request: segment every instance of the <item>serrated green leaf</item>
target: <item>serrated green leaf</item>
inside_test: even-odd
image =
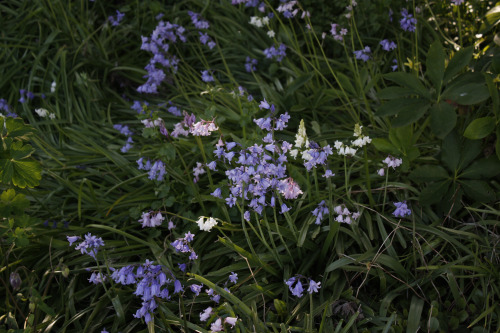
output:
[[[27,138],[28,135],[33,133],[34,129],[30,126],[23,123],[25,122],[20,118],[14,118],[8,117],[5,122],[5,126],[9,137],[14,138]]]
[[[484,181],[480,180],[461,180],[460,182],[466,195],[479,202],[483,202],[485,203],[495,201],[496,199],[494,190]]]
[[[425,103],[420,103],[412,107],[408,107],[402,108],[395,118],[393,119],[392,123],[391,123],[393,127],[400,127],[405,126],[411,124],[415,122],[423,116],[430,106],[429,102],[425,101]]]
[[[436,136],[442,139],[455,127],[457,119],[456,111],[454,109],[451,105],[445,102],[441,102],[438,104],[433,105],[430,109],[430,125],[431,129]]]
[[[422,182],[426,182],[442,180],[449,178],[448,172],[442,167],[438,165],[423,165],[415,168],[409,175],[410,179],[418,183]]]
[[[458,84],[451,87],[445,90],[442,97],[462,105],[472,105],[477,104],[486,100],[489,96],[489,91],[487,86],[483,83],[468,83],[466,84]]]
[[[426,99],[430,99],[430,92],[415,75],[409,73],[399,72],[394,72],[383,75],[385,76],[383,77],[398,84],[403,87],[411,88],[415,92],[413,93],[419,95]]]
[[[450,80],[469,64],[472,58],[473,52],[473,46],[465,48],[458,51],[449,62],[446,68],[444,76],[444,82],[448,82]]]
[[[28,157],[35,151],[32,147],[32,146],[28,144],[24,145],[22,141],[17,141],[12,144],[10,148],[10,155],[11,159],[18,160],[20,160]]]
[[[488,158],[484,158],[479,160],[474,161],[470,166],[461,173],[460,177],[468,179],[488,179],[497,176],[500,172],[500,162],[497,157],[493,155]]]
[[[444,74],[445,70],[445,53],[440,41],[441,40],[437,40],[431,44],[428,52],[426,62],[427,69],[426,70],[426,75],[434,85],[436,91],[440,92],[442,87]]]
[[[39,185],[41,178],[41,166],[39,162],[34,160],[28,161],[24,160],[22,161],[11,161],[12,169],[13,170],[11,179],[13,184],[21,188],[29,187],[32,188]]]
[[[467,127],[464,133],[464,137],[474,140],[481,139],[487,136],[492,133],[496,126],[494,117],[481,117],[483,118],[478,118],[472,121]]]

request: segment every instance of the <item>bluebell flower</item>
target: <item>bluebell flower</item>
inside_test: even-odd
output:
[[[294,287],[291,289],[292,295],[296,296],[297,297],[302,297],[303,289],[302,283],[298,280]]]
[[[237,283],[238,277],[237,273],[231,272],[231,275],[229,277],[230,282],[235,283]]]
[[[393,216],[398,217],[403,217],[411,215],[411,211],[407,206],[406,201],[402,201],[404,202],[395,202],[393,203],[396,208],[397,209],[393,212]]]
[[[320,289],[321,282],[316,282],[311,279],[309,279],[309,286],[307,290],[309,294],[313,294],[311,293],[316,292],[317,294],[319,287]]]
[[[315,224],[319,225],[325,216],[329,214],[329,210],[324,200],[322,200],[318,206],[317,207],[317,208],[312,211],[312,215],[316,217],[316,219]]]
[[[174,294],[177,293],[181,293],[179,292],[184,291],[183,287],[180,281],[179,280],[175,280],[174,285]]]
[[[380,45],[381,45],[383,50],[388,51],[389,51],[393,50],[397,48],[397,46],[394,42],[387,39],[383,39],[385,40],[380,41]]]
[[[190,285],[190,288],[193,293],[195,293],[196,296],[198,296],[201,291],[203,287],[203,284],[199,285],[193,284],[194,285]]]
[[[356,59],[361,60],[362,60],[365,62],[367,62],[370,58],[371,50],[369,46],[366,46],[365,48],[361,50],[353,51],[354,54]]]
[[[407,9],[403,8],[401,11],[402,19],[401,17],[400,24],[401,28],[406,31],[414,32],[416,29],[417,20],[413,16],[412,14],[409,14]]]
[[[109,16],[108,19],[112,25],[113,26],[118,26],[122,20],[124,18],[125,14],[120,12],[119,10],[116,10],[116,18],[112,16]]]
[[[202,72],[201,70],[202,79],[203,81],[208,83],[209,82],[214,82],[215,80],[212,74],[210,74],[208,70],[203,70]]]
[[[249,58],[251,57],[247,56],[245,66],[246,71],[249,72],[255,71],[257,70],[256,66],[258,63],[257,59]]]

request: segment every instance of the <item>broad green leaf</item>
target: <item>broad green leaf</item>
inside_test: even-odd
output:
[[[444,78],[444,82],[448,82],[450,80],[469,64],[472,58],[473,52],[473,46],[465,48],[457,52],[449,62],[445,72]]]
[[[448,172],[442,167],[438,165],[423,165],[415,168],[409,175],[410,179],[418,183],[422,182],[426,182],[442,180],[449,178]]]
[[[19,141],[15,142],[11,145],[10,150],[11,159],[18,160],[20,160],[30,156],[35,150],[33,149],[31,145],[28,144],[24,145],[22,141]]]
[[[381,117],[384,116],[389,116],[398,114],[402,112],[405,113],[410,113],[416,109],[420,109],[425,106],[428,106],[428,101],[422,99],[416,98],[403,98],[401,99],[397,99],[386,102],[377,109],[376,115]]]
[[[419,200],[421,205],[429,205],[440,201],[445,193],[448,191],[450,182],[446,180],[444,181],[436,182],[429,185],[424,189],[420,192]]]
[[[500,23],[500,5],[497,5],[487,12],[481,25],[479,31],[480,34],[484,34],[494,27]]]
[[[445,53],[440,41],[436,40],[430,47],[427,55],[426,64],[427,68],[426,73],[427,76],[433,84],[437,92],[441,91],[445,69]]]
[[[489,96],[489,92],[488,88],[485,84],[481,83],[470,83],[466,84],[455,85],[447,89],[443,94],[443,99],[448,99],[459,104],[464,105],[472,105],[477,104],[486,100]]]
[[[394,146],[391,142],[384,138],[374,138],[373,140],[372,138],[372,143],[375,147],[378,150],[387,153],[395,155],[399,153],[399,152],[398,148]]]
[[[31,134],[34,130],[35,129],[30,126],[25,124],[23,120],[19,118],[14,118],[8,117],[10,118],[6,118],[5,125],[9,137],[13,138],[17,138],[18,137],[27,139],[27,135]]]
[[[415,106],[411,108],[405,108],[401,109],[397,116],[393,120],[391,124],[395,127],[400,127],[405,126],[411,124],[415,122],[423,116],[430,106],[429,102],[425,102]]]
[[[11,165],[13,170],[12,175],[12,183],[16,186],[23,188],[28,187],[32,188],[39,185],[41,178],[41,167],[39,161],[30,160],[32,161],[12,161]]]
[[[384,75],[385,78],[398,84],[404,87],[411,88],[415,94],[419,95],[424,98],[430,99],[430,92],[415,75],[409,73],[399,72],[387,73],[389,74]]]
[[[485,77],[488,88],[490,93],[490,97],[492,98],[492,110],[495,115],[497,119],[500,119],[500,95],[496,84],[491,76],[485,73]]]
[[[443,162],[449,169],[453,174],[458,167],[460,158],[460,151],[461,143],[459,137],[454,130],[447,135],[443,141],[441,149],[441,159]]]
[[[472,121],[467,127],[464,133],[464,137],[474,140],[481,139],[487,136],[492,133],[496,126],[494,117],[481,117],[483,118],[478,118]]]
[[[481,141],[477,140],[462,139],[463,143],[462,141],[460,152],[460,159],[458,168],[463,169],[467,167],[481,152]]]
[[[493,189],[484,181],[480,180],[461,180],[460,182],[466,195],[479,202],[491,202],[496,200],[495,193]]]
[[[435,135],[439,138],[443,138],[455,127],[457,119],[456,111],[454,109],[451,105],[445,102],[441,102],[438,104],[434,104],[430,109],[430,125],[431,129]]]
[[[355,96],[358,95],[355,89],[352,84],[350,78],[345,75],[341,73],[337,73],[337,78],[339,82],[339,83],[344,90],[350,93]]]
[[[388,87],[381,90],[376,96],[380,99],[394,99],[407,97],[413,94],[414,94],[412,89],[408,88],[393,86],[395,87]]]
[[[474,161],[468,168],[464,170],[460,177],[468,179],[488,179],[497,176],[500,172],[500,162],[496,156],[493,155],[488,158],[484,158],[479,160]]]

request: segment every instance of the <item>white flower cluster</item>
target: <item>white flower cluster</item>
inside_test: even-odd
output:
[[[209,136],[213,131],[217,131],[219,128],[215,125],[214,121],[208,121],[202,120],[192,125],[189,130],[190,133],[195,136]]]
[[[301,156],[305,161],[309,161],[312,157],[309,152],[309,149],[307,149],[309,146],[309,141],[306,132],[305,124],[303,119],[301,119],[295,141],[294,147],[298,148],[290,150],[290,155],[295,158],[296,158],[299,152],[299,148],[301,151]]]
[[[372,141],[368,136],[363,135],[362,130],[363,127],[356,123],[354,131],[353,136],[357,137],[357,139],[351,142],[351,146],[346,145],[340,141],[335,141],[334,145],[339,155],[345,155],[345,156],[349,155],[353,156],[357,153],[357,148],[352,148],[355,147],[361,148]]]
[[[252,16],[249,23],[254,26],[261,28],[268,25],[269,23],[269,17],[265,16],[265,17]]]
[[[35,111],[38,115],[39,116],[43,118],[43,117],[47,117],[47,116],[51,119],[55,119],[55,115],[54,113],[50,113],[47,109],[41,108],[37,108],[39,109],[35,109]]]
[[[144,125],[146,128],[150,128],[159,127],[163,121],[162,118],[159,118],[155,120],[154,121],[150,119],[145,119],[141,121]]]
[[[142,218],[137,221],[141,223],[142,223],[142,227],[156,227],[161,225],[164,219],[164,218],[160,212],[156,214],[153,213],[155,212],[143,212],[141,217]]]
[[[350,224],[355,220],[359,219],[360,214],[359,212],[351,213],[347,207],[343,207],[339,205],[339,206],[334,207],[334,210],[337,215],[335,219],[337,222]]]
[[[201,230],[203,231],[207,231],[209,232],[213,227],[217,225],[217,221],[213,218],[212,217],[208,218],[203,216],[201,216],[197,222],[196,222]]]

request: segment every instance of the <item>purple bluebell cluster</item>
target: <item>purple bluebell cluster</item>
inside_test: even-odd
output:
[[[200,31],[199,33],[200,37],[199,38],[200,42],[204,45],[206,45],[210,48],[208,49],[213,49],[216,45],[216,44],[208,34],[209,33],[204,33]]]
[[[142,306],[138,309],[134,315],[135,318],[144,318],[146,323],[150,322],[153,318],[154,311],[158,306],[156,302],[157,298],[168,300],[172,297],[168,287],[173,285],[173,294],[179,293],[183,291],[183,287],[180,281],[176,279],[173,273],[162,265],[154,265],[153,261],[146,260],[144,264],[137,266],[131,265],[116,269],[111,268],[113,271],[111,277],[116,283],[124,285],[130,285],[135,284],[136,289],[134,295],[141,297],[142,302]]]
[[[381,45],[383,50],[388,51],[389,51],[393,50],[397,48],[397,46],[394,42],[387,39],[383,39],[385,40],[380,41],[380,45]]]
[[[402,201],[404,202],[395,202],[393,203],[396,208],[397,209],[393,212],[393,216],[398,217],[403,217],[411,215],[411,211],[407,206],[406,201]]]
[[[212,74],[212,73],[207,70],[203,70],[202,72],[201,70],[201,77],[202,81],[206,82],[206,83],[210,82],[214,82],[215,80]]]
[[[145,113],[144,108],[150,105],[149,104],[149,103],[145,101],[142,102],[135,100],[130,108],[136,111],[139,114]]]
[[[116,19],[114,16],[110,16],[108,17],[108,21],[110,22],[112,26],[118,26],[122,20],[124,18],[125,14],[120,12],[119,10],[116,10]]]
[[[156,227],[161,225],[164,219],[163,215],[159,212],[155,212],[149,211],[151,212],[143,212],[141,217],[142,218],[137,221],[141,223],[143,228],[146,227]]]
[[[297,4],[297,0],[293,0],[285,1],[287,0],[282,0],[280,5],[276,8],[277,11],[282,13],[285,18],[290,18],[288,19],[295,17],[299,10],[299,8],[295,8],[293,7]]]
[[[256,71],[257,70],[256,66],[258,63],[257,59],[251,58],[248,56],[247,56],[245,64],[245,70],[248,72]]]
[[[338,205],[334,207],[334,211],[337,215],[335,219],[337,222],[350,224],[354,221],[358,219],[361,215],[360,212],[352,212],[346,207],[342,205]]]
[[[98,284],[102,284],[107,278],[107,276],[102,274],[101,272],[95,271],[97,272],[92,272],[91,277],[88,279],[89,283]]]
[[[144,164],[144,159],[141,157],[137,162],[139,171],[140,170],[144,170],[149,171],[149,179],[152,180],[163,181],[164,176],[166,173],[165,167],[164,163],[160,160],[155,161],[152,165],[151,162],[148,158]]]
[[[316,217],[315,225],[320,225],[323,218],[329,214],[329,210],[324,199],[318,205],[312,212],[312,215]]]
[[[338,32],[339,26],[340,25],[332,23],[330,32],[334,39],[338,41],[343,41],[343,38],[346,34],[347,36],[348,30],[345,28],[340,28],[340,30]]]
[[[147,82],[140,86],[137,90],[142,93],[157,93],[159,85],[165,80],[166,75],[163,69],[157,67],[158,64],[170,70],[174,73],[176,72],[179,60],[175,55],[171,55],[169,52],[170,43],[175,43],[179,40],[186,43],[186,37],[184,36],[185,30],[182,26],[168,22],[160,21],[155,29],[149,38],[142,36],[142,44],[141,49],[151,52],[153,55],[149,63],[145,68],[149,73],[143,77],[147,78]]]
[[[173,242],[170,244],[173,246],[177,253],[189,253],[189,255],[188,259],[192,261],[193,260],[197,259],[198,257],[194,250],[190,245],[190,244],[193,240],[195,235],[190,232],[186,233],[183,238],[179,238],[177,239]]]
[[[20,89],[19,91],[20,95],[20,99],[18,100],[20,103],[24,103],[27,102],[27,98],[30,100],[34,99],[35,96],[33,92],[29,91],[27,91],[24,89]]]
[[[285,199],[296,199],[302,192],[298,184],[286,174],[287,153],[292,145],[287,142],[280,143],[274,140],[272,131],[284,129],[290,116],[286,113],[276,117],[266,117],[253,120],[260,128],[269,132],[263,139],[263,144],[255,144],[245,149],[235,150],[237,143],[219,141],[214,152],[219,161],[219,165],[225,164],[228,168],[226,175],[229,181],[229,195],[225,199],[228,206],[232,208],[240,197],[249,200],[248,207],[260,215],[266,206],[276,207],[276,191],[282,194]],[[264,100],[261,104],[261,108],[273,110],[275,105],[270,105]],[[221,198],[222,191],[219,187],[211,194],[216,197]],[[289,211],[286,205],[281,208],[281,212]],[[249,212],[245,213],[245,218],[249,218]]]
[[[265,4],[263,1],[257,0],[231,0],[231,4],[234,5],[245,4],[245,7],[258,7],[258,9],[260,12],[264,12],[265,10]]]
[[[0,111],[4,111],[6,117],[11,117],[15,118],[19,116],[15,113],[11,111],[11,108],[8,103],[5,99],[0,99]]]
[[[297,275],[287,280],[285,280],[285,284],[289,287],[290,292],[295,296],[299,298],[303,296],[304,289],[304,285],[302,284],[301,280],[306,280],[307,286],[307,291],[309,294],[316,293],[319,291],[317,290],[321,288],[321,282],[316,282],[313,280],[309,278],[307,278],[301,275]]]
[[[133,133],[129,128],[127,125],[116,124],[112,127],[115,129],[119,131],[121,131],[119,132],[127,137],[127,139],[126,144],[120,149],[122,153],[124,153],[128,151],[132,148],[133,141],[132,137]]]
[[[102,239],[91,234],[92,233],[87,233],[84,240],[78,244],[75,248],[75,250],[79,250],[82,254],[86,254],[90,256],[95,259],[97,254],[100,247],[105,245]],[[71,246],[75,242],[82,238],[78,236],[67,236],[67,239]]]
[[[464,0],[451,0],[452,4],[453,5],[457,6],[462,4],[466,1]]]
[[[209,22],[202,18],[200,14],[190,11],[188,11],[188,15],[190,16],[192,22],[197,29],[207,29],[210,27]]]
[[[307,159],[304,165],[308,171],[317,166],[318,165],[325,165],[328,157],[333,154],[333,150],[331,149],[330,145],[328,145],[321,147],[313,141],[309,141],[309,148],[307,151]]]
[[[367,62],[371,57],[371,50],[369,46],[366,46],[364,49],[360,50],[353,51],[354,54],[356,59],[361,60],[362,60],[365,62]]]
[[[264,55],[269,59],[273,59],[273,58],[279,62],[281,62],[286,55],[286,45],[282,43],[276,48],[274,45],[268,48],[263,51]]]
[[[401,15],[402,17],[400,20],[400,25],[402,29],[406,31],[413,32],[416,30],[416,26],[417,22],[416,18],[414,18],[412,14],[409,14],[407,9],[403,8],[401,11]]]
[[[398,63],[397,59],[393,59],[392,63],[393,63],[395,64],[391,66],[392,71],[396,71],[398,68]]]

